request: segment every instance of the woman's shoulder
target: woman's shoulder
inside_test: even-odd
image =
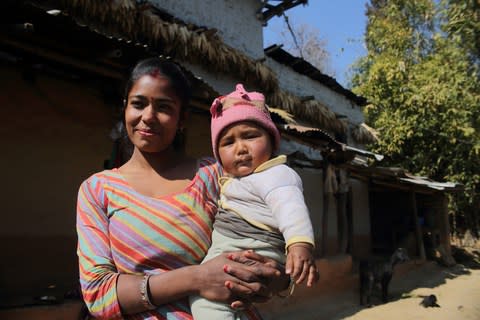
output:
[[[112,182],[121,180],[121,177],[119,173],[118,174],[118,169],[114,168],[116,169],[110,169],[97,172],[92,174],[86,179],[82,182],[82,185],[86,184],[91,185],[103,185],[106,183],[110,183]]]
[[[212,170],[216,172],[217,172],[221,171],[221,167],[216,159],[212,157],[202,157],[197,160],[198,171]]]
[[[202,157],[197,159],[198,165],[199,163],[199,168],[201,168],[207,166],[218,166],[218,162],[217,161],[215,158],[206,156],[207,157]]]
[[[202,176],[207,176],[216,180],[221,176],[223,172],[222,168],[215,158],[209,157],[202,157],[197,160],[197,175]]]

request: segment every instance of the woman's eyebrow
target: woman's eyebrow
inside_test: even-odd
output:
[[[152,99],[156,102],[175,102],[175,100],[171,98],[167,97],[162,97],[158,98],[154,98]]]
[[[158,98],[153,98],[152,100],[156,102],[174,102],[174,99],[167,97],[160,97]],[[143,95],[139,94],[137,95],[133,95],[129,96],[129,99],[135,98],[140,99],[146,100],[150,100],[149,98]]]
[[[141,99],[145,99],[145,100],[148,98],[142,95],[131,95],[127,98],[131,99],[134,98]]]

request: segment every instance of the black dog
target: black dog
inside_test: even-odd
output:
[[[439,307],[441,306],[437,304],[437,299],[435,295],[433,294],[423,297],[423,299],[420,304],[424,306],[425,308],[430,307]]]
[[[388,300],[388,287],[393,275],[394,266],[409,260],[406,250],[402,248],[398,248],[392,255],[389,260],[366,260],[360,261],[359,268],[360,292],[360,304],[363,305],[365,299],[368,306],[371,306],[371,298],[374,288],[378,286],[381,288],[382,300],[385,304]]]

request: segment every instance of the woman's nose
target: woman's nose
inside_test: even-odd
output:
[[[142,114],[142,121],[146,123],[148,123],[155,119],[155,114],[154,109],[151,103],[143,109]]]

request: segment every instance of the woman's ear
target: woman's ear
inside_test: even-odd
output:
[[[178,124],[178,130],[184,131],[183,130],[185,129],[186,123],[189,117],[189,112],[186,110],[185,110],[181,112]]]

